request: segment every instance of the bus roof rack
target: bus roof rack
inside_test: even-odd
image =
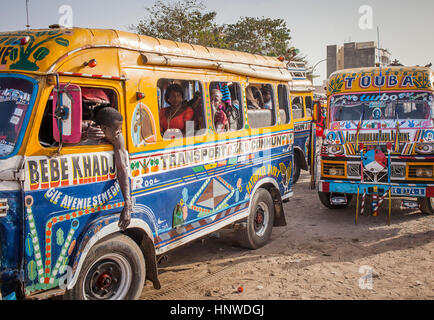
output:
[[[302,61],[289,61],[287,65],[288,70],[293,78],[294,79],[306,79],[307,77],[307,72],[306,63]]]

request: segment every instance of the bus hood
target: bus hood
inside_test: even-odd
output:
[[[22,156],[13,156],[13,157],[6,159],[4,159],[0,160],[0,190],[4,189],[2,185],[4,181],[16,181],[23,180],[25,176],[22,176],[23,171],[21,170],[24,166],[23,165],[24,157]]]

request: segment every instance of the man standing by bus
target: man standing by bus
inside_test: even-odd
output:
[[[95,140],[104,139],[113,145],[114,149],[115,164],[117,173],[117,176],[124,199],[125,204],[120,216],[118,227],[122,230],[125,230],[130,223],[132,208],[132,201],[130,193],[130,188],[128,176],[128,155],[125,146],[125,142],[122,131],[123,116],[114,108],[110,107],[106,107],[99,110],[94,117],[95,126],[89,126],[87,131],[88,139]]]

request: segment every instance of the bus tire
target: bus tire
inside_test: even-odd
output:
[[[293,184],[296,184],[300,176],[301,168],[299,157],[300,156],[296,155],[294,156],[293,167]]]
[[[270,239],[274,222],[274,205],[272,197],[268,191],[263,188],[259,188],[254,195],[250,207],[250,212],[247,218],[247,223],[246,228],[241,231],[238,237],[238,241],[241,246],[248,249],[257,249],[265,245]]]
[[[74,287],[66,292],[64,298],[70,300],[135,300],[140,296],[145,282],[146,268],[143,255],[139,247],[132,239],[125,235],[117,234],[93,246],[86,257],[76,283]]]
[[[330,199],[331,192],[318,192],[318,195],[321,202],[324,206],[330,209],[342,209],[347,207],[352,199],[353,195],[351,194],[345,194],[345,195],[347,199],[347,203],[338,205],[331,204]]]
[[[418,201],[420,209],[423,212],[421,213],[432,215],[434,214],[434,197],[425,197],[423,198],[418,198]]]

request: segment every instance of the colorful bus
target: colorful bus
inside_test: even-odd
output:
[[[328,124],[321,149],[321,180],[318,185],[319,197],[322,203],[328,208],[341,208],[347,206],[353,196],[357,196],[357,211],[363,213],[366,197],[371,197],[371,212],[376,216],[378,208],[383,201],[392,197],[409,197],[413,199],[402,203],[407,206],[419,207],[422,212],[429,214],[434,213],[434,103],[433,88],[434,74],[432,70],[426,67],[391,67],[384,67],[352,69],[338,71],[329,76],[327,89],[328,101]]]
[[[273,226],[286,226],[282,201],[292,196],[292,170],[294,133],[288,84],[291,78],[285,64],[275,58],[217,49],[153,38],[121,31],[78,28],[69,29],[53,26],[48,29],[0,33],[0,104],[1,108],[0,149],[0,287],[2,297],[45,298],[59,294],[71,299],[136,299],[147,279],[159,290],[157,259],[165,252],[222,228],[238,224],[237,230],[241,245],[254,250],[269,241]],[[125,201],[118,180],[113,146],[104,140],[85,140],[85,133],[97,113],[109,107],[118,110],[123,118],[121,131],[128,156],[128,175],[133,206],[130,225],[123,232],[117,225]],[[181,88],[173,97],[181,96],[184,108],[191,112],[181,120],[182,128],[169,124],[179,114],[168,112],[174,87]],[[256,94],[264,90],[272,94],[266,107]],[[221,104],[213,103],[219,92]],[[218,125],[225,116],[224,127]],[[260,108],[249,108],[252,103]]]
[[[307,79],[306,73],[307,73],[306,67],[304,62],[297,62],[293,61],[288,63],[288,69],[291,73],[292,79],[290,83],[291,101],[291,106],[294,119],[294,141],[293,184],[298,181],[302,169],[303,170],[308,171],[310,166],[311,158],[311,149],[310,145],[312,133],[313,97],[314,88],[311,81]]]

